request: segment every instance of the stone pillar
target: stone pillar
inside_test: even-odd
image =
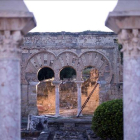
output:
[[[104,97],[109,89],[106,89],[107,85],[106,81],[104,81],[98,80],[97,82],[99,85],[99,104],[101,104],[107,100],[104,100]]]
[[[80,113],[81,109],[81,88],[83,81],[76,81],[77,87],[77,101],[78,105],[77,110],[77,115]],[[82,113],[79,115],[82,116]]]
[[[139,140],[140,138],[140,23],[140,8],[139,10],[140,4],[140,0],[134,1],[127,0],[123,1],[124,0],[119,0],[118,3],[113,12],[110,12],[108,17],[106,21],[106,26],[107,26],[118,34],[119,40],[119,41],[123,46],[123,47],[122,51],[124,55],[123,58],[123,114],[124,120],[123,118],[124,128],[124,140]]]
[[[128,30],[130,29],[123,29],[119,35],[119,41],[123,44],[123,48],[122,50],[124,55],[123,62],[124,67],[123,68],[123,97],[124,115],[124,140],[128,140],[132,139],[136,140],[140,139],[140,43],[140,31],[137,29]]]
[[[59,99],[59,87],[61,83],[60,81],[53,81],[53,85],[55,86],[55,116],[58,117],[59,115],[59,104],[60,106]]]
[[[29,86],[28,97],[28,112],[27,110],[28,114],[29,115],[37,115],[38,114],[37,103],[37,86],[38,82],[29,82]]]
[[[21,120],[20,122],[21,114],[21,89],[20,84],[21,86],[20,79],[20,65],[21,51],[20,47],[22,43],[23,37],[27,32],[35,26],[33,15],[34,14],[30,13],[24,4],[22,0],[16,1],[11,0],[9,1],[0,1],[0,139],[3,140],[20,140],[20,130]]]
[[[27,112],[28,102],[28,85],[26,84],[22,84],[21,87],[21,105],[22,103],[21,110],[21,116],[26,117],[28,116]]]

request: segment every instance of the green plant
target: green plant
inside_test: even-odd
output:
[[[106,140],[108,138],[115,140],[123,140],[123,104],[122,99],[116,99],[118,100],[113,100],[105,102],[98,106],[99,107],[95,110],[94,115],[92,121],[92,128],[94,132],[95,132],[97,136]]]

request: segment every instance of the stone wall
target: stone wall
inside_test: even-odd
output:
[[[68,66],[73,67],[76,71],[76,81],[82,81],[82,70],[89,66],[95,67],[99,72],[99,77],[100,81],[105,81],[106,85],[102,85],[99,89],[99,103],[109,100],[123,97],[122,96],[122,67],[120,63],[120,54],[118,50],[117,37],[114,33],[110,32],[99,32],[85,31],[87,32],[73,33],[62,32],[56,33],[28,33],[24,39],[22,47],[22,59],[21,68],[22,102],[22,115],[32,114],[36,114],[36,110],[33,111],[34,106],[31,104],[37,104],[37,99],[34,94],[38,94],[31,91],[31,90],[36,91],[36,85],[33,89],[29,88],[33,85],[29,84],[33,82],[37,85],[39,81],[38,82],[37,74],[40,69],[44,67],[49,67],[54,71],[55,75],[54,79],[57,81],[60,81],[59,73],[64,67]],[[83,98],[82,101],[83,104]]]

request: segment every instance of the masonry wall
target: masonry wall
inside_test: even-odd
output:
[[[79,59],[85,52],[87,55],[91,52],[96,52],[96,54],[100,53],[101,54],[108,59],[108,63],[110,64],[110,68],[106,68],[104,75],[107,75],[108,70],[110,80],[108,86],[103,88],[104,92],[101,96],[102,98],[101,102],[118,98],[122,98],[122,67],[120,63],[120,54],[118,50],[117,37],[114,33],[102,32],[96,32],[86,31],[88,32],[74,33],[68,33],[64,32],[56,33],[29,33],[24,39],[22,47],[22,51],[21,74],[21,83],[22,89],[21,87],[22,97],[22,116],[26,116],[29,114],[37,114],[36,108],[37,100],[36,84],[39,82],[37,78],[37,74],[38,70],[45,66],[50,67],[54,70],[55,76],[59,81],[59,73],[55,68],[58,63],[59,58],[61,63],[66,58],[60,59],[62,53],[67,55],[69,53],[67,52],[77,55],[76,57],[72,57],[72,62],[74,61],[73,68],[75,64],[78,65],[74,59]],[[35,57],[37,54],[41,54],[46,52],[49,57],[48,57],[43,60],[41,58],[42,55]],[[83,80],[79,78],[81,74],[82,69],[84,69],[84,66],[79,65],[80,70],[77,69],[79,75],[77,79]],[[86,55],[85,56],[86,61],[88,62]],[[83,58],[80,59],[84,62]],[[65,66],[63,65],[62,69]]]

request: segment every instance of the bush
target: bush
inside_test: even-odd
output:
[[[116,99],[118,100],[114,100],[105,102],[98,106],[99,107],[95,110],[94,115],[92,121],[92,128],[93,130],[96,134],[98,136],[101,138],[105,139],[109,138],[115,140],[123,140],[123,104],[122,99]]]

